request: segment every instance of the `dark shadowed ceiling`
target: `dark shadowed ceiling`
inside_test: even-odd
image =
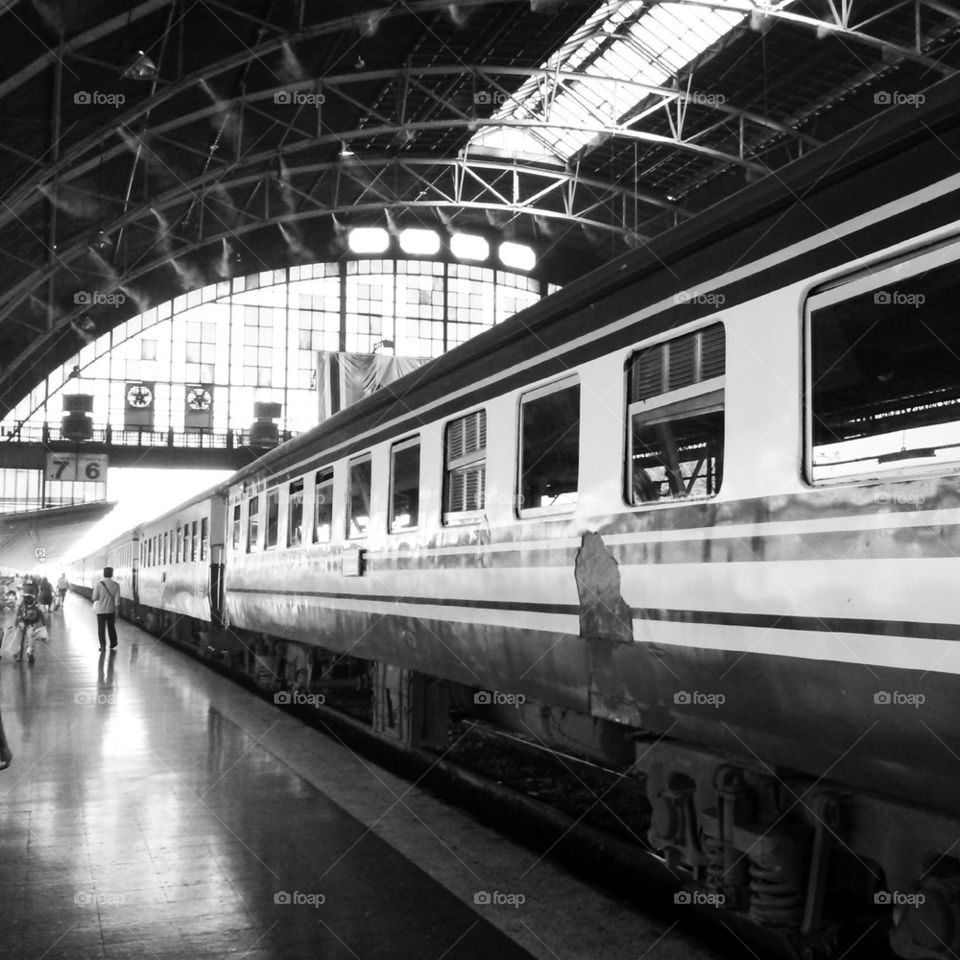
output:
[[[808,0],[772,5],[681,0],[691,10],[735,9],[744,16],[731,32],[659,84],[619,83],[614,94],[628,99],[586,124],[592,136],[573,156],[527,155],[478,147],[483,131],[510,127],[544,136],[567,121],[553,106],[563,92],[610,98],[600,58],[606,44],[656,8],[655,3],[494,0],[329,3],[321,0],[151,0],[127,4],[97,0],[0,0],[0,415],[85,342],[146,307],[215,280],[293,263],[344,257],[344,232],[355,225],[457,229],[533,244],[543,278],[561,283],[624,252],[884,109],[925,89],[960,65],[957,34],[960,10],[940,1]],[[572,70],[556,51],[603,6],[622,17],[615,28],[592,27],[585,56]],[[519,90],[534,91],[525,115],[502,116]],[[122,307],[81,301],[90,293],[125,292]]]

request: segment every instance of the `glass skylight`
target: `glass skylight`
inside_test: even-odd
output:
[[[491,126],[481,129],[469,142],[476,149],[567,160],[599,135],[597,128],[619,125],[628,120],[636,105],[650,94],[632,85],[637,82],[661,86],[747,17],[740,0],[729,0],[730,11],[669,2],[650,7],[641,0],[607,0],[540,68],[547,71],[576,72],[603,79],[547,81],[543,76],[530,77],[493,115],[494,120],[550,122],[550,127]]]

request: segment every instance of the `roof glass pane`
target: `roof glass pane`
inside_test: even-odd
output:
[[[544,70],[580,71],[596,77],[662,85],[745,18],[739,10],[726,11],[668,2],[645,8],[642,0],[607,0],[540,67]],[[647,93],[634,85],[607,83],[576,83],[564,82],[549,103],[549,119],[560,126],[529,131],[500,127],[484,127],[471,138],[471,145],[537,156],[558,156],[565,160],[595,138],[593,131],[566,129],[571,124],[592,128],[611,125],[630,114]],[[524,82],[513,98],[494,113],[493,119],[548,120],[541,78],[532,78]],[[773,6],[784,7],[793,0],[782,0]]]

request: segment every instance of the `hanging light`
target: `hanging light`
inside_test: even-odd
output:
[[[158,74],[158,70],[156,65],[149,56],[147,56],[143,50],[138,50],[136,56],[130,65],[122,72],[121,76],[126,79],[143,80],[143,81],[152,80],[156,78]]]
[[[434,230],[415,228],[408,228],[400,231],[399,238],[401,249],[406,253],[414,255],[434,255],[440,250],[440,237]]]
[[[450,249],[454,256],[463,260],[482,261],[488,259],[490,252],[490,245],[483,236],[463,233],[454,233],[450,240]]]
[[[388,232],[384,229],[379,227],[361,227],[350,230],[347,240],[350,250],[355,253],[366,254],[373,254],[385,252],[389,246],[390,240]]]
[[[499,256],[502,263],[506,266],[525,271],[532,270],[536,262],[536,257],[532,248],[527,245],[510,242],[502,242],[499,247]]]

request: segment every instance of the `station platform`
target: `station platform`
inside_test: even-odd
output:
[[[35,664],[0,660],[0,707],[14,759],[0,775],[0,957],[12,960],[120,960],[323,958],[327,960],[480,960],[636,959],[655,949],[658,960],[709,956],[704,949],[642,918],[622,902],[606,896],[321,734],[135,627],[119,622],[119,649],[101,656],[90,602],[71,594],[63,610],[51,614],[50,645],[39,645]]]

